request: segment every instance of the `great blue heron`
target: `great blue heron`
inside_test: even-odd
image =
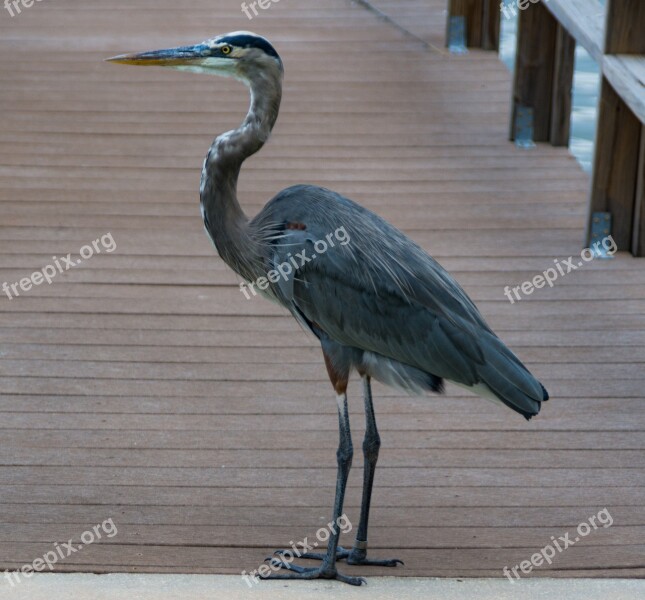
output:
[[[346,393],[350,372],[356,370],[362,378],[366,419],[362,505],[356,539],[350,551],[337,546],[340,530],[332,531],[325,555],[302,555],[323,560],[318,568],[303,568],[276,556],[272,560],[290,572],[269,574],[268,578],[295,579],[334,578],[359,586],[364,580],[337,572],[336,561],[343,558],[350,564],[397,566],[398,559],[375,560],[367,559],[367,529],[372,488],[380,444],[371,395],[370,378],[412,393],[442,392],[444,378],[468,389],[483,397],[505,405],[530,419],[548,397],[546,390],[494,333],[458,283],[416,243],[372,212],[331,190],[309,185],[297,185],[281,191],[250,221],[237,201],[236,186],[243,161],[261,149],[277,121],[282,92],[283,63],[273,46],[265,38],[249,32],[236,32],[213,38],[197,45],[119,56],[108,60],[131,65],[157,65],[188,71],[234,77],[250,87],[251,100],[249,112],[240,127],[216,137],[204,161],[200,188],[201,207],[205,228],[222,259],[247,282],[264,281],[258,288],[261,294],[287,308],[299,323],[319,339],[329,377],[337,396],[340,436],[337,454],[338,471],[333,516],[336,523],[343,513],[344,496],[353,454]],[[342,229],[351,242],[324,253],[314,253],[315,243]],[[299,266],[291,273],[279,278],[267,276],[289,262]],[[292,260],[296,255],[309,259],[299,264]]]

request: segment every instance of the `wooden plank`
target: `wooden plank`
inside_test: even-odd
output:
[[[111,378],[90,379],[83,378],[7,377],[0,380],[4,392],[11,394],[100,395],[131,396],[143,395],[152,397],[165,396],[206,396],[213,393],[214,384],[210,381],[187,381],[123,380]],[[589,396],[599,398],[613,395],[622,398],[642,398],[643,379],[618,380],[613,378],[609,381],[588,379],[583,381],[568,378],[563,380],[549,379],[552,388],[557,385],[559,397]],[[280,380],[263,383],[259,378],[247,384],[243,381],[225,379],[225,371],[221,370],[222,382],[216,386],[217,390],[223,390],[234,398],[240,395],[269,393],[278,395],[285,391],[291,394],[298,394],[302,397],[310,395],[313,384],[324,392],[328,389],[323,370],[319,379],[307,383],[290,385],[288,381]],[[478,430],[495,424],[501,427],[498,412],[493,412],[479,399],[474,399],[471,409],[477,413],[467,420],[468,429]],[[567,416],[553,425],[558,428],[591,429],[602,430],[602,418],[597,415],[583,416],[578,423],[574,416]],[[527,425],[518,420],[504,421],[504,429],[516,430]],[[639,428],[641,424],[628,421],[626,415],[621,415],[620,426],[627,429]],[[455,416],[447,414],[441,421],[443,427],[450,426],[454,429],[461,429],[454,424]],[[34,425],[31,419],[26,419],[21,426],[24,430]],[[548,370],[544,371],[534,368],[535,374],[548,376]],[[173,424],[163,420],[159,425],[165,427]],[[79,421],[84,421],[85,428],[91,428],[85,419],[79,417]],[[360,398],[360,390],[354,390],[353,395]],[[635,364],[631,367],[636,372],[640,367]],[[413,424],[409,423],[408,428],[415,431]],[[15,423],[16,419],[6,419]],[[326,401],[330,395],[324,395]],[[126,425],[122,421],[118,426]],[[469,413],[462,413],[462,418]]]
[[[333,466],[299,469],[277,467],[270,469],[255,468],[243,469],[209,468],[195,468],[167,469],[161,468],[56,466],[38,467],[0,467],[0,482],[3,486],[9,484],[22,484],[37,480],[42,485],[100,485],[108,480],[112,485],[180,486],[186,488],[191,486],[218,487],[247,487],[251,488],[276,487],[300,488],[304,486],[332,490],[336,477],[336,467],[331,460]],[[382,469],[379,474],[379,488],[415,486],[419,484],[473,487],[497,485],[501,488],[525,486],[548,491],[556,480],[560,486],[578,486],[586,477],[599,487],[631,486],[640,471],[622,469],[602,468],[573,469],[563,468],[514,469],[496,468],[415,468]],[[363,484],[360,472],[355,472],[347,486],[360,488]]]
[[[169,549],[185,546],[200,547],[241,545],[247,548],[287,545],[288,540],[279,539],[286,532],[280,518],[270,522],[263,510],[255,510],[254,515],[263,525],[251,526],[242,519],[249,516],[242,511],[229,524],[211,525],[194,518],[195,525],[179,524],[131,524],[123,520],[117,522],[118,536],[111,539],[104,536],[100,543],[103,547],[129,545],[144,547],[167,545]],[[524,526],[502,527],[455,526],[449,529],[441,526],[418,526],[374,527],[370,531],[370,551],[390,547],[392,536],[398,531],[407,541],[407,548],[423,548],[431,538],[433,548],[457,547],[465,550],[490,548],[486,540],[493,538],[504,548],[533,547],[541,548],[549,537],[570,529],[574,531],[576,523],[571,523],[568,527],[558,526],[534,528]],[[74,532],[72,539],[75,546],[81,543],[79,534],[95,526],[96,522],[78,519],[72,523],[64,522],[58,524],[36,523],[0,524],[0,544],[13,543],[18,539],[33,539],[37,534],[48,540],[69,539],[70,531]],[[645,532],[645,527],[615,525],[607,529],[601,527],[584,540],[587,548],[595,548],[597,552],[622,553],[639,545]],[[321,521],[321,526],[328,522],[327,510],[318,509],[312,519],[297,509],[292,511],[290,532],[301,531],[300,538],[316,536],[316,528],[312,528],[312,522]],[[633,548],[633,565],[640,566],[637,562],[638,550]],[[388,514],[375,512],[375,518],[389,518]],[[589,514],[594,515],[600,510],[594,507]]]
[[[202,432],[205,437],[226,428],[238,432],[249,428],[260,429],[266,420],[260,412],[254,414],[212,415],[190,414],[103,414],[98,424],[94,415],[83,413],[76,415],[64,413],[49,413],[38,428],[53,430],[71,429],[75,426],[85,430],[156,430],[163,429]],[[481,399],[473,398],[470,409],[456,415],[451,412],[436,412],[436,416],[421,423],[410,414],[390,414],[381,419],[381,431],[407,432],[447,430],[464,432],[489,430],[514,431],[522,430],[527,425],[516,417],[503,419],[504,412],[484,412],[486,408]],[[547,412],[532,426],[537,430],[566,431],[574,428],[579,431],[644,431],[641,412],[635,418],[633,413],[626,411],[608,416],[601,410],[580,415],[552,410],[551,414]],[[338,427],[333,414],[318,414],[315,408],[323,402],[334,402],[330,392],[325,398],[314,398],[295,415],[280,414],[263,426],[268,430],[279,431],[322,429],[332,435]],[[3,429],[14,427],[26,431],[34,429],[33,414],[3,413]],[[112,381],[109,387],[116,391],[124,390],[120,395],[134,395],[145,383],[151,390],[151,397],[160,386],[155,382],[140,380],[130,385]],[[609,386],[603,391],[626,397],[638,397],[638,390],[643,390],[643,381],[639,380],[619,386]],[[203,394],[214,385],[193,386],[187,389],[166,384],[165,390],[182,396]],[[236,388],[247,394],[252,393],[262,398],[256,390],[262,387],[245,385],[240,381],[221,386],[227,389]],[[91,383],[95,383],[99,394],[105,395],[105,386],[91,379],[86,387],[77,386],[76,392],[91,388]],[[274,394],[272,390],[285,388],[287,392],[294,393],[290,386],[266,385],[268,401]],[[583,391],[598,387],[598,381],[591,380]],[[303,390],[311,389],[311,385],[300,384],[296,389]],[[357,391],[352,388],[352,397],[359,398]],[[6,387],[13,392],[13,387],[8,380]],[[56,381],[51,381],[50,387],[56,389]],[[354,417],[360,423],[360,413]],[[468,412],[478,413],[469,418]],[[31,387],[25,382],[22,387]],[[231,402],[236,397],[230,394]]]
[[[273,450],[284,435],[284,431],[264,431],[244,432],[219,430],[217,436],[206,436],[203,440],[191,430],[122,430],[92,429],[88,430],[62,429],[57,430],[34,428],[27,437],[22,430],[0,429],[0,441],[13,449],[37,448],[54,450],[67,448],[90,449],[163,449],[216,450],[220,451],[236,449],[257,450]],[[525,430],[508,431],[502,436],[490,436],[486,431],[470,431],[466,437],[461,430],[447,431],[417,432],[415,436],[392,434],[384,438],[383,454],[398,450],[467,450],[480,449],[505,450],[510,446],[524,449],[522,455],[548,447],[554,451],[567,450],[592,450],[598,452],[629,450],[645,450],[645,437],[642,432],[626,431],[570,431],[564,436],[561,432]],[[326,432],[316,429],[307,432],[308,447],[312,450],[328,449],[333,450],[334,443]],[[143,397],[131,397],[130,402],[136,402],[141,412],[158,401]],[[552,500],[555,505],[561,501],[563,506],[576,503],[570,495],[565,494]],[[381,401],[377,407],[379,415],[389,413]],[[109,407],[114,398],[103,397],[103,404]],[[17,502],[8,499],[3,494],[2,501]],[[635,502],[633,496],[628,496],[631,505]],[[41,497],[33,502],[43,502]]]
[[[321,356],[320,349],[314,344],[301,339],[299,333],[293,336],[294,344],[285,349],[277,356],[266,349],[273,347],[268,342],[262,346],[251,347],[246,344],[251,336],[239,337],[237,346],[224,347],[219,344],[203,347],[145,343],[114,345],[101,344],[102,340],[91,341],[86,344],[42,344],[16,343],[4,346],[0,359],[66,361],[83,362],[87,360],[99,362],[125,361],[155,363],[160,362],[185,365],[190,363],[211,364],[238,364],[246,361],[250,364],[283,364],[286,360],[291,364],[318,364]],[[532,363],[560,364],[569,363],[581,364],[585,362],[611,364],[636,363],[642,362],[641,358],[645,345],[628,347],[623,346],[584,348],[573,346],[560,347],[531,345],[513,345],[526,361]],[[12,398],[6,397],[6,403],[12,402]],[[645,319],[640,320],[645,326]],[[299,339],[301,344],[294,343]],[[4,398],[0,398],[1,406]],[[144,339],[137,342],[148,341]]]
[[[241,333],[235,330],[223,331],[212,329],[182,331],[179,325],[163,330],[131,328],[127,326],[118,328],[115,321],[115,329],[107,329],[103,327],[70,329],[62,327],[41,330],[36,327],[28,329],[12,328],[2,332],[4,344],[43,343],[59,346],[73,344],[92,346],[92,340],[115,347],[130,347],[134,337],[138,345],[146,347],[167,346],[166,363],[178,347],[190,346],[199,350],[220,347],[225,349],[234,348],[258,348],[266,355],[267,350],[284,344],[286,335],[278,331],[265,333],[260,340],[254,332]],[[645,332],[642,328],[642,317],[637,314],[625,315],[616,313],[610,322],[594,327],[589,324],[589,317],[572,321],[567,315],[554,323],[553,318],[548,315],[533,321],[535,327],[543,326],[542,331],[526,332],[524,318],[510,323],[505,315],[489,319],[490,323],[509,345],[515,348],[536,346],[563,349],[578,347],[583,353],[599,336],[606,339],[604,346],[612,351],[617,348],[623,347],[635,353],[637,348],[645,345]],[[293,329],[291,347],[304,351],[304,347],[318,350],[314,340]],[[126,317],[133,321],[144,319],[151,315],[116,315],[109,313],[94,317],[109,326],[111,320]],[[621,331],[620,338],[612,337],[609,332],[615,331],[619,320],[628,326],[640,327],[639,330]],[[202,319],[214,321],[233,317],[211,315]],[[74,313],[65,314],[58,313],[56,319],[74,318]],[[34,313],[17,314],[17,318],[30,319]],[[237,317],[241,320],[247,318],[252,321],[253,317]],[[164,319],[165,315],[157,315],[156,319]],[[82,315],[92,319],[92,314]]]
[[[186,378],[196,381],[219,381],[222,375],[221,371],[215,370],[210,363],[171,363],[119,361],[103,361],[83,360],[83,374],[87,379],[98,378],[125,380],[136,379],[163,381],[180,381]],[[295,380],[299,374],[302,381],[324,381],[325,374],[319,361],[311,363],[301,363],[286,365],[278,371],[274,364],[258,363],[243,364],[228,362],[220,367],[226,369],[230,380],[243,380],[248,369],[256,373],[252,378],[264,381],[284,381]],[[17,360],[5,359],[0,361],[0,377],[34,377],[71,378],[78,376],[78,366],[75,361],[29,360]],[[591,377],[601,379],[614,375],[622,380],[633,379],[640,380],[645,379],[645,375],[635,373],[632,364],[607,364],[588,362],[581,364],[570,363],[565,365],[555,362],[546,365],[553,378],[566,380]]]
[[[311,466],[311,457],[307,455],[294,456],[291,450],[276,450],[259,458],[257,449],[216,451],[196,450],[90,449],[69,449],[46,450],[24,449],[13,453],[1,452],[0,457],[0,466],[64,466],[68,464],[96,467],[119,466],[181,468],[196,467],[211,468],[214,464],[236,469],[256,467],[271,468],[278,464],[288,464],[293,468],[306,468]],[[552,468],[585,468],[592,463],[600,468],[618,468],[629,463],[633,469],[645,469],[645,457],[642,451],[582,451],[533,451],[528,455],[515,451],[487,450],[479,449],[472,450],[427,450],[420,458],[418,449],[408,450],[389,449],[383,451],[378,468],[444,467],[459,468],[466,464],[475,467],[508,468],[538,468],[546,463]],[[334,451],[332,443],[326,449],[328,453]],[[3,508],[3,520],[9,518]]]
[[[8,484],[3,487],[3,502],[21,504],[26,512],[34,505],[56,505],[60,511],[63,506],[94,506],[98,515],[105,519],[104,505],[118,505],[123,510],[130,506],[140,508],[165,506],[174,507],[176,511],[183,507],[203,507],[212,509],[235,507],[247,509],[273,507],[313,507],[328,508],[324,489],[298,486],[294,488],[269,486],[262,489],[260,494],[257,489],[246,487],[209,487],[191,486],[189,504],[186,489],[172,486],[119,486],[105,482],[99,486],[82,484],[74,487],[33,483],[29,484]],[[643,486],[616,486],[612,488],[587,485],[572,487],[551,487],[548,494],[537,494],[534,487],[499,488],[493,485],[473,487],[416,485],[403,488],[389,487],[376,489],[373,498],[373,507],[398,509],[431,508],[423,513],[428,514],[439,508],[452,509],[454,515],[457,507],[479,510],[495,508],[522,508],[531,507],[547,509],[562,507],[579,508],[583,497],[585,506],[594,507],[614,506],[619,497],[621,507],[642,507]],[[357,486],[347,489],[347,509],[359,509],[361,501],[361,488]]]
[[[590,503],[585,506],[523,507],[437,507],[424,521],[422,529],[444,529],[444,535],[451,530],[444,525],[449,522],[460,528],[460,537],[466,527],[495,529],[508,528],[509,523],[518,524],[514,535],[522,531],[534,535],[543,529],[576,527],[579,523],[581,507],[591,515],[605,507],[601,504]],[[156,532],[149,527],[153,525],[172,527],[184,525],[192,534],[194,526],[221,527],[228,525],[247,529],[246,535],[251,528],[244,508],[234,503],[220,506],[218,511],[209,510],[209,506],[185,506],[179,513],[176,506],[127,506],[106,503],[100,505],[104,514],[118,515],[119,525],[143,526],[147,536],[152,537]],[[13,532],[7,525],[48,525],[48,531],[62,524],[92,524],[98,506],[91,504],[61,507],[54,513],[55,504],[23,504],[7,503],[2,505],[4,519],[0,530],[0,542]],[[644,534],[643,515],[639,514],[638,507],[621,506],[616,508],[621,523],[615,523],[610,530],[594,540],[591,536],[588,543],[616,545],[620,533],[630,536],[630,544],[641,541],[635,536]],[[380,529],[390,532],[397,527],[412,528],[420,524],[410,512],[398,511],[396,506],[375,506],[375,521],[389,522],[388,526]],[[327,509],[324,497],[318,496],[316,505],[300,504],[294,507],[293,526],[308,528],[320,518],[321,509]],[[257,519],[267,528],[279,528],[284,519],[284,509],[279,506],[256,508]],[[471,537],[464,546],[481,546],[482,542]],[[112,539],[105,543],[115,543],[124,541]],[[423,547],[417,540],[416,546]],[[163,531],[159,537],[166,537]]]
[[[305,535],[312,536],[311,530],[304,531],[300,528],[290,528],[270,545],[257,545],[253,547],[223,547],[212,543],[204,545],[170,546],[166,544],[148,545],[106,544],[96,543],[56,564],[56,570],[96,572],[99,565],[98,572],[186,572],[203,573],[212,572],[212,565],[218,563],[220,571],[239,575],[242,569],[251,571],[263,563],[264,558],[278,547],[288,545],[288,540],[302,540]],[[401,549],[387,540],[369,546],[378,551],[379,556],[400,555],[407,566],[398,573],[407,576],[448,576],[455,573],[454,564],[462,564],[468,577],[502,577],[501,565],[515,565],[535,553],[535,546],[524,546],[512,548],[461,548]],[[550,567],[535,569],[533,576],[555,577],[562,576],[571,577],[574,571],[581,577],[599,577],[601,571],[633,577],[642,577],[645,572],[639,561],[643,546],[633,546],[611,551],[607,546],[600,553],[598,547],[581,545],[567,548]],[[17,568],[52,549],[51,541],[27,543],[19,541],[14,543],[15,553],[6,557],[0,555],[0,560],[11,561],[12,568]],[[358,566],[344,566],[342,571],[350,575],[363,575],[366,568]],[[392,569],[371,567],[371,576],[392,576]],[[347,536],[347,543],[351,543],[351,537]]]

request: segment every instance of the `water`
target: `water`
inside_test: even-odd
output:
[[[575,68],[572,104],[570,150],[586,172],[590,172],[592,168],[594,141],[596,126],[598,99],[600,87],[600,75],[598,66],[585,49],[577,44],[575,56],[576,61]],[[516,50],[517,18],[506,18],[502,13],[501,22],[500,57],[511,71],[514,67]]]

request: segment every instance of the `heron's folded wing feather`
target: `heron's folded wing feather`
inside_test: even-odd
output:
[[[288,262],[288,254],[295,255],[305,251],[308,257],[316,256],[291,275],[288,280],[279,280],[277,287],[285,305],[290,304],[309,321],[316,324],[334,339],[347,345],[372,351],[436,375],[468,385],[474,385],[477,380],[475,365],[483,361],[483,355],[475,334],[475,327],[456,314],[450,314],[450,319],[443,316],[450,310],[425,289],[413,291],[420,284],[410,279],[410,274],[401,271],[396,261],[375,270],[356,257],[356,252],[339,245],[329,249],[324,253],[316,253],[314,247],[316,236],[309,232],[290,232],[274,252],[272,263],[274,269]],[[411,288],[411,294],[407,296],[401,292],[401,285]]]
[[[275,286],[276,297],[302,322],[314,323],[332,337],[343,344],[371,351],[465,386],[483,384],[504,402],[527,415],[536,414],[540,402],[548,397],[542,386],[493,332],[462,288],[433,258],[400,231],[370,211],[331,191],[314,186],[294,186],[279,193],[254,220],[259,227],[269,223],[285,223],[282,239],[274,245],[272,263],[277,264],[304,250],[313,258],[301,266],[290,281]],[[337,244],[323,253],[316,251],[315,241],[329,240],[330,232],[343,231],[346,243]],[[289,230],[287,224],[300,224],[296,230]]]

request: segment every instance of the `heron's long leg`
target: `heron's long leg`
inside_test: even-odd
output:
[[[356,535],[354,548],[352,554],[365,557],[367,546],[367,534],[372,491],[376,465],[378,458],[381,442],[376,423],[372,399],[370,377],[363,374],[363,385],[366,425],[365,435],[363,443],[364,465],[364,476],[361,509],[359,527]]]
[[[404,564],[398,559],[389,559],[377,560],[367,559],[367,540],[369,515],[374,478],[381,442],[376,423],[372,397],[370,377],[364,373],[363,377],[363,386],[366,422],[365,436],[363,443],[364,465],[364,476],[361,509],[360,519],[354,545],[347,557],[348,564],[362,564],[380,566],[395,566],[399,563]]]
[[[343,508],[346,486],[353,459],[353,446],[351,436],[348,406],[346,393],[337,396],[339,420],[339,431],[340,435],[339,444],[337,451],[337,463],[338,467],[335,500],[333,514],[333,520],[336,525],[328,543],[327,552],[323,560],[323,564],[327,563],[333,565],[336,561],[337,547],[340,534],[338,523],[343,512]]]
[[[283,574],[270,574],[264,578],[271,579],[297,579],[334,578],[355,585],[360,585],[365,581],[361,578],[348,576],[338,573],[336,566],[338,542],[340,534],[339,523],[342,513],[347,481],[351,467],[353,455],[353,450],[346,393],[342,392],[337,395],[340,439],[337,454],[337,462],[338,466],[335,498],[333,512],[333,521],[335,525],[332,529],[326,553],[323,558],[321,566],[316,568],[308,568],[298,567],[281,558],[272,558],[270,564],[275,567],[282,567],[292,572]]]
[[[399,559],[367,559],[367,538],[369,515],[375,470],[381,443],[376,423],[371,391],[371,382],[369,376],[363,375],[364,398],[366,421],[365,437],[363,442],[364,464],[364,476],[360,519],[354,545],[351,550],[341,547],[337,547],[337,559],[346,559],[348,564],[356,564],[393,567],[404,562]],[[318,553],[306,553],[300,557],[305,558],[324,560],[328,556]],[[277,551],[278,556],[284,551]]]

